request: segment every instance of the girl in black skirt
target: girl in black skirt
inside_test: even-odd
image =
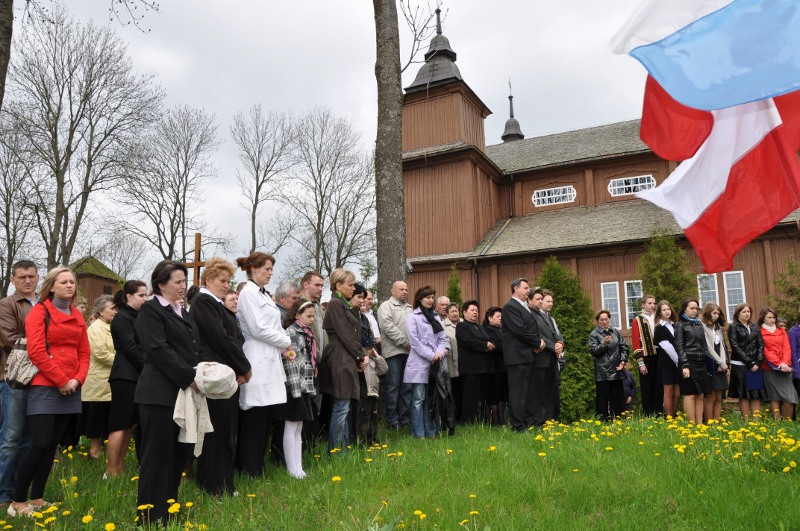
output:
[[[282,359],[286,376],[287,403],[277,406],[276,417],[284,420],[283,448],[289,475],[301,480],[307,476],[302,467],[302,432],[303,422],[313,420],[312,398],[316,395],[313,381],[317,355],[317,348],[311,328],[315,323],[316,311],[313,302],[301,297],[291,308],[284,322],[291,344],[290,348],[294,353],[293,357]]]
[[[658,365],[660,373],[660,378],[664,388],[664,397],[663,406],[665,415],[675,417],[680,397],[680,390],[681,372],[678,366],[678,357],[674,341],[676,316],[670,303],[665,300],[661,300],[656,307],[655,319],[656,325],[653,337],[658,355]]]
[[[720,420],[721,408],[724,393],[728,388],[729,358],[725,342],[725,326],[726,320],[721,308],[717,303],[709,302],[703,306],[702,319],[708,351],[707,364],[712,391],[705,397],[704,410],[705,420]]]
[[[692,298],[685,298],[680,309],[680,320],[675,328],[675,344],[683,378],[680,385],[681,393],[684,397],[684,408],[688,419],[696,424],[702,423],[704,410],[704,395],[711,392],[711,386],[706,363],[707,348],[703,324],[698,318],[699,305],[697,300]]]
[[[739,408],[743,419],[751,418],[751,414],[760,411],[761,400],[766,400],[766,396],[761,367],[764,357],[764,346],[759,326],[752,319],[753,313],[750,305],[742,303],[736,307],[733,316],[733,321],[728,330],[728,334],[731,350],[731,377],[729,391],[729,397],[738,399]]]

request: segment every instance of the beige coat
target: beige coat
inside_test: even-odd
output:
[[[382,356],[378,355],[377,357],[370,357],[368,366],[363,370],[367,388],[367,396],[372,397],[379,397],[379,390],[380,384],[379,377],[385,375],[388,371],[388,364]]]
[[[450,319],[444,319],[444,330],[449,340],[450,354],[446,357],[448,366],[448,373],[451,378],[455,378],[459,376],[458,367],[458,346],[455,334],[457,324],[452,322]]]
[[[81,401],[86,402],[104,402],[111,401],[111,391],[108,380],[115,356],[115,352],[109,324],[98,318],[89,326],[87,331],[91,352],[90,364],[86,380],[81,390]]]
[[[377,321],[380,329],[381,337],[382,357],[387,358],[400,354],[409,354],[410,348],[407,331],[407,319],[412,310],[411,304],[403,303],[391,296],[390,299],[382,303],[379,308],[377,316]]]

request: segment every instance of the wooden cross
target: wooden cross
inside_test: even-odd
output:
[[[195,233],[195,239],[194,262],[186,263],[186,267],[193,270],[193,285],[199,286],[200,282],[200,270],[205,264],[205,262],[200,260],[201,256],[201,233]]]

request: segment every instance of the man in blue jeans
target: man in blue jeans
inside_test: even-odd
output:
[[[38,300],[35,292],[39,279],[36,263],[23,259],[12,266],[11,282],[16,290],[14,294],[0,300],[0,340],[2,344],[2,359],[0,359],[0,432],[0,503],[6,504],[11,501],[16,479],[17,468],[29,445],[26,429],[27,390],[11,388],[5,381],[5,368],[8,355],[14,342],[25,335],[25,318]]]
[[[386,420],[390,428],[396,428],[409,425],[409,408],[411,400],[411,387],[403,383],[403,377],[410,347],[407,334],[407,318],[412,310],[411,305],[407,303],[408,291],[407,283],[398,279],[393,285],[391,291],[391,297],[380,305],[378,312],[377,319],[381,334],[382,354],[388,365],[388,371],[385,382],[386,390],[384,399]]]

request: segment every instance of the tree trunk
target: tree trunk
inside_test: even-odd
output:
[[[376,60],[375,71],[378,93],[378,120],[375,153],[376,212],[377,216],[376,231],[378,266],[378,289],[380,300],[388,299],[393,281],[406,279],[406,239],[402,166],[402,97],[398,23],[397,10],[395,0],[373,0],[376,35]]]
[[[2,108],[8,67],[10,57],[13,25],[13,0],[0,0],[0,108]]]

